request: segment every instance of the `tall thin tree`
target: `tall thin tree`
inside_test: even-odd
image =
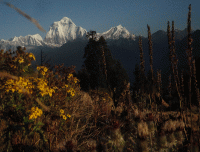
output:
[[[90,85],[92,89],[98,89],[99,81],[98,79],[99,75],[98,77],[99,71],[99,59],[98,44],[96,40],[94,39],[95,37],[96,31],[91,31],[87,33],[86,37],[89,38],[89,41],[86,47],[85,48],[85,52],[83,58],[85,58],[85,59],[84,63],[88,73],[89,73],[90,79]],[[92,38],[89,37],[92,36]]]

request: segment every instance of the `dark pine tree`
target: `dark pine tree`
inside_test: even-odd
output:
[[[124,88],[123,89],[124,83],[125,82],[129,82],[129,77],[126,71],[123,67],[120,61],[118,60],[116,60],[116,63],[111,70],[112,75],[111,78],[110,83],[112,88],[116,88],[116,99],[118,99],[122,92]]]
[[[84,66],[83,66],[81,70],[77,72],[79,73],[78,74],[74,74],[74,77],[76,77],[80,80],[80,84],[81,90],[86,91],[84,92],[88,92],[90,88],[90,83],[89,74]]]
[[[100,85],[102,88],[106,88],[110,90],[111,88],[110,84],[110,80],[112,75],[112,73],[110,73],[111,69],[114,65],[115,64],[115,60],[112,57],[110,50],[108,48],[107,43],[104,38],[102,35],[98,41],[98,45],[100,58],[100,81],[101,79]]]
[[[99,84],[99,56],[98,47],[98,43],[94,38],[95,36],[93,35],[97,33],[93,31],[89,32],[91,33],[88,33],[87,37],[90,37],[88,36],[92,35],[92,38],[90,38],[88,43],[86,47],[85,48],[85,52],[83,58],[85,58],[84,65],[85,66],[87,71],[89,74],[90,81],[90,85],[91,89],[95,89],[98,88]]]
[[[120,61],[118,60],[113,59],[113,58],[110,51],[107,46],[107,44],[104,38],[102,37],[97,41],[95,40],[95,36],[96,32],[90,31],[91,32],[87,34],[87,38],[92,36],[92,38],[90,38],[88,43],[86,47],[85,48],[85,53],[83,57],[84,59],[85,57],[84,65],[89,76],[90,83],[90,88],[93,89],[97,89],[101,87],[114,90],[116,87],[116,91],[120,93],[123,91],[122,86],[124,85],[124,81],[128,82],[130,80],[126,71],[123,67]]]
[[[89,32],[87,32],[86,37],[90,39],[95,40],[96,38],[96,31],[89,30],[91,31]]]

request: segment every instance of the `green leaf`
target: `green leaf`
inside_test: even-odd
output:
[[[20,105],[17,105],[16,110],[25,109],[23,105],[22,104],[18,104]]]
[[[41,122],[39,122],[34,126],[33,130],[28,134],[31,135],[35,132],[37,132],[42,129],[39,127],[45,125]]]
[[[23,68],[25,72],[29,72],[28,65]]]
[[[37,124],[37,125],[42,126],[45,124],[39,121]]]

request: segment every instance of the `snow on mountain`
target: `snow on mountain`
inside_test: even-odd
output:
[[[43,46],[44,44],[42,37],[38,34],[34,34],[36,35],[28,35],[24,37],[22,36],[16,37],[16,36],[12,38],[11,38],[8,40],[1,39],[0,44],[0,49],[9,50],[9,49],[14,50],[16,50],[16,47],[19,46]]]
[[[85,38],[87,31],[81,27],[77,27],[72,21],[72,20],[67,17],[63,17],[60,21],[54,22],[50,27],[49,31],[48,31],[44,40],[44,41],[48,43],[61,45],[67,42],[68,41],[73,40],[77,38]]]
[[[1,39],[0,42],[0,49],[4,49],[4,51],[6,51],[10,49],[15,51],[17,46],[24,46],[27,48],[31,48],[41,46],[55,47],[59,47],[68,42],[77,39],[87,39],[86,37],[87,31],[81,27],[79,25],[79,27],[74,24],[71,19],[67,17],[63,17],[60,21],[57,21],[52,24],[49,29],[43,41],[42,37],[38,34],[32,35],[28,35],[24,37],[22,36],[16,37],[16,36],[8,40]],[[121,26],[122,25],[117,25],[119,26],[113,27],[108,31],[101,33],[97,33],[95,38],[99,39],[101,35],[102,36],[106,39],[113,39],[126,38],[130,38],[135,40],[135,35],[129,33],[129,32],[126,28]]]
[[[97,33],[97,39],[101,37],[102,36],[106,39],[115,39],[124,38],[128,38],[135,39],[135,35],[129,33],[129,31],[124,27],[121,26],[123,25],[119,25],[115,27],[113,27],[109,30],[105,32],[101,33]]]
[[[43,41],[42,37],[38,34],[34,34],[36,35],[28,35],[24,37],[23,36],[17,37],[16,36],[13,38],[9,39],[10,42],[15,43],[19,43],[25,45],[32,45],[41,46],[42,45],[41,41]]]

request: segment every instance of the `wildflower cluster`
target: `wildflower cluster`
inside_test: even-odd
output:
[[[22,74],[21,72],[30,72],[30,69],[28,68],[31,64],[31,61],[35,60],[35,56],[31,53],[22,52],[27,49],[24,46],[23,50],[21,47],[18,47],[16,52],[11,52],[11,50],[7,51],[4,54],[4,50],[1,50],[0,54],[0,58],[1,62],[0,64],[3,68],[1,69],[8,70],[9,70],[11,74],[12,74],[16,75],[15,74],[20,72]],[[16,56],[12,57],[11,54],[16,54],[14,53],[18,54]],[[24,71],[21,71],[22,70]]]
[[[75,91],[72,87],[71,89],[66,92],[69,93],[70,93],[72,97],[75,96]]]
[[[18,68],[14,65],[10,65],[11,68],[17,69]]]
[[[48,82],[45,80],[41,78],[38,78],[36,79],[37,83],[37,87],[40,91],[40,93],[42,96],[49,95],[51,98],[52,96],[53,91],[55,94],[55,90],[53,89],[57,89],[57,87],[53,87],[53,88],[48,87],[48,83],[47,85]]]
[[[69,74],[69,77],[68,75],[67,80],[68,82],[71,86],[75,84],[75,85],[80,81],[75,77],[73,77],[73,74]],[[72,97],[75,96],[75,92],[77,92],[71,87],[70,89],[69,85],[66,85],[61,88],[68,88],[67,93],[69,93]]]
[[[33,119],[37,119],[36,118],[41,116],[43,112],[42,111],[42,110],[37,107],[32,107],[31,110],[31,114],[29,116],[29,120]]]
[[[13,79],[8,79],[4,85],[2,85],[1,89],[2,89],[4,88],[6,92],[9,92],[10,90],[14,93],[15,91],[19,91],[17,92],[21,93],[23,92],[22,88],[26,89],[28,92],[28,93],[32,94],[33,90],[32,92],[32,88],[34,88],[34,87],[30,81],[29,80],[22,77],[21,78],[20,76],[18,81],[14,81]]]
[[[50,95],[48,96],[52,97],[52,94],[55,93],[55,89],[57,89],[59,88],[55,86],[51,88],[51,87],[48,86],[48,81],[42,78],[37,78],[29,77],[29,79],[26,79],[20,76],[18,81],[12,79],[8,79],[5,83],[6,84],[2,85],[1,89],[5,89],[6,92],[9,92],[10,90],[14,93],[16,91],[18,91],[18,93],[22,93],[24,91],[21,89],[26,89],[28,93],[32,94],[33,93],[33,89],[38,89],[42,97],[46,95]],[[75,90],[73,87],[68,87],[70,86],[66,84],[61,88],[65,88],[67,93],[69,93],[71,97],[75,96],[76,91]],[[38,66],[37,69],[41,71],[44,76],[45,74],[48,70],[49,69],[43,66]],[[80,81],[76,78],[73,78],[73,75],[71,74],[69,74],[68,79],[70,82],[73,81],[76,83]],[[32,84],[35,84],[36,82],[36,87]],[[69,85],[72,86],[72,85],[73,84]]]
[[[35,61],[36,60],[34,55],[31,53],[25,53],[25,55],[22,55],[13,57],[13,62],[15,62],[16,63],[17,62],[21,64],[26,62],[24,61],[26,60],[31,60],[29,61],[34,60]],[[27,65],[32,65],[30,63]],[[23,56],[24,56],[24,57],[23,58]]]
[[[29,77],[29,80],[22,77],[21,78],[20,76],[18,81],[16,81],[12,79],[8,79],[5,83],[6,84],[2,85],[1,89],[5,89],[6,92],[9,92],[10,90],[14,93],[15,91],[19,91],[17,92],[21,93],[23,92],[22,88],[26,89],[28,92],[28,93],[32,94],[33,92],[32,88],[33,89],[36,88],[40,91],[40,93],[42,96],[49,95],[51,98],[52,96],[53,91],[55,94],[55,90],[53,90],[58,88],[56,87],[50,88],[47,83],[48,83],[47,81],[41,78],[36,78],[36,79],[32,77]],[[34,85],[33,84],[35,81],[37,85],[36,86],[38,87],[34,87]],[[45,68],[44,72],[45,71],[49,70],[45,67],[44,70]],[[40,69],[40,67],[37,68]],[[30,81],[34,82],[32,83]]]
[[[75,83],[75,84],[80,81],[75,77],[73,77],[73,74],[69,74],[69,77],[68,75],[67,80],[71,83]]]
[[[65,120],[67,119],[65,115],[64,114],[64,110],[62,108],[60,111],[60,114],[61,112],[60,116],[63,117],[64,121]],[[68,114],[67,113],[67,117],[71,118],[70,117],[72,116]]]
[[[50,76],[48,68],[44,66],[38,66],[37,68],[38,72],[43,76],[41,78],[39,74],[33,77],[29,76],[24,72],[32,72],[29,69],[30,61],[35,60],[35,56],[31,53],[27,53],[23,52],[24,51],[19,48],[18,47],[17,56],[16,56],[12,58],[9,54],[9,60],[3,60],[3,65],[8,65],[12,75],[13,74],[16,75],[19,71],[21,76],[22,77],[15,78],[9,79],[11,78],[6,78],[4,82],[3,78],[1,82],[2,83],[1,88],[0,86],[1,91],[7,93],[5,94],[10,93],[9,91],[13,92],[11,93],[17,92],[20,94],[24,93],[33,94],[38,96],[40,94],[42,97],[48,95],[52,97],[54,92],[56,95],[62,93],[60,89],[61,88],[66,88],[63,91],[64,95],[69,94],[69,96],[73,97],[78,90],[76,88],[79,81],[77,78],[73,77],[73,74],[69,74],[67,78],[67,80],[63,87],[63,83],[60,83],[61,81],[54,79],[50,79],[55,76]],[[42,112],[40,109],[33,107],[31,111],[33,112],[29,115],[29,119],[31,119],[36,118],[42,114]],[[67,117],[72,117],[68,114],[67,116],[64,115],[64,111],[62,111],[61,115],[65,121]],[[4,54],[3,54],[2,50],[1,52],[4,56],[0,56],[0,59],[7,59],[7,54],[9,53]],[[23,69],[24,73],[20,73]],[[52,85],[57,84],[54,86]],[[22,76],[27,76],[25,77]]]
[[[31,53],[30,54],[29,52],[28,57],[34,59],[32,60],[36,60],[34,55]]]
[[[40,66],[36,68],[38,69],[37,70],[41,72],[42,75],[45,75],[48,70],[48,68],[44,66]]]
[[[18,61],[20,64],[24,62],[24,59],[20,57]]]

